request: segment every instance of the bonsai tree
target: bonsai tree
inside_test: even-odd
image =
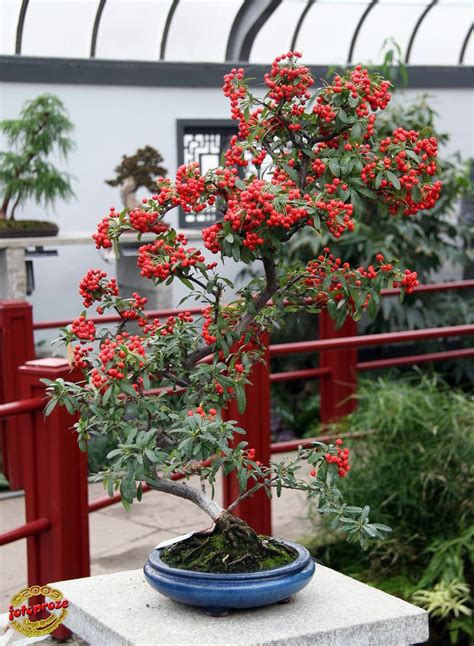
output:
[[[130,156],[123,155],[121,163],[115,168],[116,178],[109,180],[105,180],[107,184],[114,187],[119,186],[121,190],[121,196],[124,206],[131,208],[137,208],[139,204],[135,197],[136,192],[141,186],[147,189],[153,194],[156,189],[156,177],[165,177],[167,170],[161,165],[163,158],[159,152],[154,148],[150,146],[146,146],[137,150],[135,154]]]
[[[144,482],[154,489],[194,502],[213,520],[215,542],[199,534],[168,549],[168,557],[184,567],[214,571],[259,570],[279,547],[230,514],[237,503],[261,489],[271,496],[287,488],[301,490],[353,540],[365,546],[370,538],[383,537],[390,528],[368,522],[369,507],[345,506],[337,483],[349,473],[349,452],[339,439],[329,444],[317,443],[282,461],[263,464],[244,438],[245,429],[222,415],[227,403],[235,397],[240,411],[245,410],[245,390],[253,363],[261,359],[262,333],[282,325],[286,313],[302,309],[318,312],[325,308],[340,326],[347,316],[357,319],[366,311],[375,315],[382,286],[398,283],[409,294],[417,284],[416,272],[399,270],[396,260],[378,255],[368,267],[351,266],[325,248],[314,260],[289,264],[284,255],[285,246],[298,229],[307,227],[320,234],[328,230],[335,239],[353,229],[365,196],[395,217],[408,217],[435,204],[440,192],[440,181],[435,181],[437,140],[400,127],[381,141],[374,138],[376,113],[390,102],[389,82],[359,66],[311,94],[313,79],[308,68],[300,64],[298,51],[276,58],[264,80],[267,90],[262,99],[251,94],[242,68],[226,74],[223,89],[239,129],[225,155],[225,165],[201,175],[197,164],[179,167],[175,181],[158,179],[156,192],[138,210],[111,211],[100,223],[94,237],[97,247],[112,247],[124,232],[157,232],[154,242],[140,246],[137,263],[142,275],[156,284],[180,280],[190,289],[190,297],[202,304],[202,314],[195,319],[188,310],[164,320],[149,319],[144,311],[146,301],[136,293],[133,299],[121,299],[115,281],[98,269],[89,270],[79,286],[86,308],[96,305],[99,313],[113,308],[122,318],[117,330],[98,331],[85,312],[61,333],[63,342],[72,344],[73,364],[84,371],[83,383],[48,382],[49,411],[58,403],[79,414],[75,429],[82,449],[94,434],[113,436],[117,446],[108,454],[111,464],[104,481],[110,494],[119,489],[125,508],[142,496]],[[201,232],[207,251],[239,263],[261,262],[265,275],[249,280],[231,301],[225,296],[234,287],[198,249],[189,246],[184,235],[162,225],[168,211],[179,206],[195,214],[214,203],[224,217]],[[226,510],[213,497],[214,482],[220,471],[236,474],[241,493]],[[199,477],[201,486],[173,480],[173,474]],[[128,333],[126,327],[130,319],[140,324],[140,334]],[[237,166],[256,169],[244,179],[238,178]],[[309,463],[310,478],[299,475],[301,461]],[[146,392],[159,383],[160,394]]]
[[[65,160],[75,145],[70,137],[73,126],[61,101],[55,95],[43,94],[25,104],[17,119],[4,120],[0,122],[0,131],[5,138],[8,150],[0,153],[0,226],[4,227],[8,226],[12,227],[17,207],[30,198],[45,206],[53,204],[57,198],[68,199],[74,195],[70,182],[70,177],[65,173],[58,170],[49,160],[50,155],[57,151]]]

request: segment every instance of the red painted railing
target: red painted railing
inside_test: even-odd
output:
[[[57,408],[47,419],[43,416],[44,388],[40,378],[75,380],[81,376],[62,359],[34,360],[33,331],[66,326],[70,321],[32,323],[31,308],[27,303],[3,302],[0,306],[0,401],[10,402],[0,405],[0,423],[4,426],[2,436],[4,464],[13,487],[25,489],[26,523],[0,535],[0,546],[26,537],[28,556],[28,580],[30,584],[45,583],[61,579],[89,576],[89,562],[88,513],[119,502],[120,496],[105,496],[89,502],[87,498],[87,457],[78,450],[75,435],[69,430],[74,420],[65,410]],[[474,347],[361,362],[357,362],[357,349],[366,346],[377,346],[474,335],[474,324],[383,334],[356,336],[355,324],[350,320],[337,332],[328,317],[320,316],[320,340],[297,343],[270,345],[266,364],[256,364],[251,379],[253,385],[247,391],[248,410],[242,416],[231,406],[227,416],[239,420],[247,432],[247,442],[257,450],[261,461],[267,461],[272,453],[290,451],[313,440],[297,440],[270,444],[270,383],[299,379],[319,378],[321,391],[321,420],[328,422],[350,412],[354,405],[353,395],[358,371],[410,364],[474,356]],[[261,533],[271,533],[271,512],[269,499],[262,492],[239,506],[238,513]],[[316,353],[320,356],[320,367],[271,374],[270,358],[295,353]],[[419,286],[417,292],[433,292],[474,287],[474,280]],[[227,476],[224,486],[224,505],[228,505],[236,496],[235,482]],[[183,310],[171,309],[149,313],[156,318],[167,317]],[[101,317],[95,319],[97,323],[117,322],[119,317]],[[398,290],[385,290],[384,295],[389,297],[398,294]],[[194,313],[200,312],[200,308],[187,308]],[[330,436],[316,439],[328,440]]]

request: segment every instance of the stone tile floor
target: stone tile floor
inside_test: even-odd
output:
[[[130,513],[126,512],[120,504],[115,505],[90,514],[91,575],[95,575],[141,568],[148,554],[160,541],[209,526],[208,517],[191,503],[156,491],[145,494],[141,502],[133,505]],[[274,498],[272,502],[273,524],[273,534],[279,537],[296,540],[312,532],[312,522],[307,518],[308,510],[303,492],[284,491],[281,498]],[[0,613],[6,612],[12,595],[26,584],[26,539],[0,547]],[[0,499],[0,533],[24,523],[24,497]],[[89,484],[89,500],[106,495],[101,483]],[[222,497],[220,482],[216,489],[217,501]]]

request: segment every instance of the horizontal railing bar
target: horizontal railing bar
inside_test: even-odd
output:
[[[401,357],[391,358],[369,361],[361,362],[357,363],[357,370],[383,369],[384,368],[434,361],[462,358],[474,356],[474,348],[467,349],[463,349],[448,351],[429,353],[418,355],[409,355]]]
[[[270,382],[276,382],[302,379],[309,378],[316,378],[328,375],[331,371],[329,367],[322,367],[320,368],[315,368],[292,371],[273,373],[270,374]]]
[[[412,330],[380,334],[375,334],[360,336],[353,336],[330,339],[326,339],[303,342],[288,343],[271,345],[269,346],[270,357],[291,354],[305,353],[314,351],[337,350],[348,348],[353,348],[376,345],[380,345],[402,343],[439,338],[458,336],[474,335],[474,324],[465,325],[423,329],[421,330]]]
[[[50,528],[51,524],[49,520],[45,518],[40,518],[22,525],[4,533],[0,534],[0,546],[2,546],[37,534]]]
[[[425,285],[420,285],[416,287],[414,294],[444,291],[463,289],[474,288],[474,279],[466,279],[468,280],[452,281],[444,283],[436,283]],[[381,296],[395,296],[400,294],[401,290],[398,288],[396,289],[381,289]]]
[[[372,430],[367,431],[340,433],[335,433],[323,435],[313,438],[303,438],[281,442],[273,443],[271,445],[271,453],[275,454],[294,451],[298,449],[301,445],[304,448],[309,448],[315,442],[320,442],[327,443],[335,440],[336,437],[343,439],[352,438],[356,439],[365,437],[370,434],[376,432]]]
[[[192,314],[200,314],[202,311],[202,307],[191,307],[187,308],[178,308],[158,310],[150,310],[145,312],[149,318],[166,318],[170,316],[175,316],[182,312],[189,312]],[[60,328],[70,325],[72,321],[71,319],[62,319],[64,320],[44,321],[33,323],[33,329],[38,330]],[[119,322],[123,319],[118,315],[105,315],[101,316],[91,317],[88,319],[96,324],[103,324]]]
[[[469,288],[474,288],[474,279],[459,281],[452,281],[444,283],[436,283],[429,285],[419,285],[416,289],[416,293],[445,291]],[[145,312],[149,318],[164,318],[170,316],[175,316],[181,312],[188,311],[192,314],[200,314],[203,307],[189,307],[187,308],[177,308],[158,310],[152,310]],[[68,326],[73,322],[69,319],[36,322],[32,325],[34,330],[39,330],[59,328]],[[94,316],[88,319],[98,325],[103,324],[121,322],[121,317],[117,315]],[[380,292],[384,296],[394,296],[400,294],[400,289],[385,289]]]
[[[40,398],[30,398],[28,399],[0,404],[0,419],[4,419],[16,415],[31,413],[32,412],[43,409],[45,405],[45,401]]]

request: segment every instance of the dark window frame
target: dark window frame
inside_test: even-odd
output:
[[[177,154],[178,167],[185,163],[184,154],[184,138],[185,134],[193,134],[188,131],[193,130],[203,134],[212,133],[218,133],[223,130],[232,131],[236,134],[238,128],[236,122],[231,119],[195,119],[176,119]],[[180,207],[179,212],[179,229],[199,229],[213,223],[209,221],[198,223],[192,223],[186,222],[186,215]]]

